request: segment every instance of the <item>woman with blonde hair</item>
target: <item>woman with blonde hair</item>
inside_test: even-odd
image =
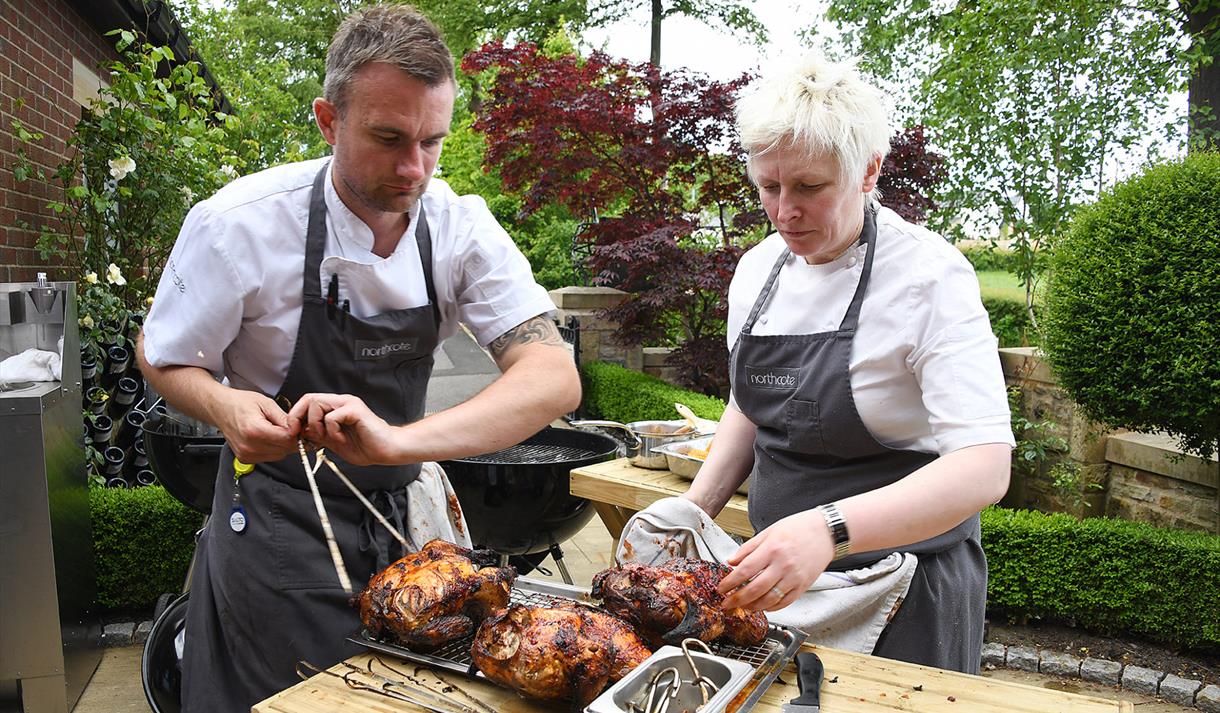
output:
[[[979,511],[1004,496],[1008,483],[1013,435],[996,345],[970,263],[939,235],[909,223],[877,203],[876,186],[892,132],[881,93],[862,79],[854,67],[809,56],[794,67],[764,78],[736,107],[741,140],[748,152],[748,169],[775,232],[742,256],[730,288],[729,336],[732,394],[710,455],[685,497],[714,517],[748,476],[750,520],[757,534],[728,561],[735,569],[722,583],[726,605],[772,611],[791,605],[823,571],[857,569],[895,552],[914,554],[919,560],[908,592],[874,647],[875,655],[968,672],[979,671],[988,570],[981,546]]]

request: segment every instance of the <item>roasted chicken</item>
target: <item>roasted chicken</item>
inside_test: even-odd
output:
[[[517,604],[485,620],[478,629],[471,650],[474,663],[486,677],[530,697],[545,700],[570,700],[580,707],[587,705],[609,684],[618,680],[650,656],[651,652],[631,627],[619,618],[594,607],[573,603],[544,607]]]
[[[429,542],[418,552],[407,555],[374,576],[359,597],[360,616],[366,630],[374,637],[388,636],[409,647],[434,648],[474,632],[479,622],[507,604],[516,572],[512,567],[498,568],[499,556],[493,552],[472,550],[438,539]]]
[[[741,646],[757,645],[766,638],[768,623],[764,613],[739,608],[728,610],[722,609],[723,596],[717,591],[718,584],[729,571],[727,566],[697,559],[675,558],[660,566],[651,566],[633,563],[604,570],[595,575],[592,582],[592,596],[603,600],[605,608],[635,625],[637,630],[650,642],[680,645],[683,639],[694,637],[709,643],[719,641]]]

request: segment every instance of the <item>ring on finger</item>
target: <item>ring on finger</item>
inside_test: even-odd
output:
[[[770,593],[778,599],[782,599],[786,596],[786,592],[780,590],[778,586],[771,587]]]

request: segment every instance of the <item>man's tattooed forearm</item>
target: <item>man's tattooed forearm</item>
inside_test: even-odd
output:
[[[491,342],[489,348],[493,358],[499,358],[511,347],[519,344],[538,343],[557,346],[563,346],[563,341],[552,321],[547,316],[537,316],[526,321],[511,329]]]

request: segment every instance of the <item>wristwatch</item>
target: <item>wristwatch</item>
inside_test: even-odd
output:
[[[834,560],[840,560],[851,553],[851,542],[845,519],[835,503],[829,503],[818,507],[824,518],[832,538],[834,547]]]

